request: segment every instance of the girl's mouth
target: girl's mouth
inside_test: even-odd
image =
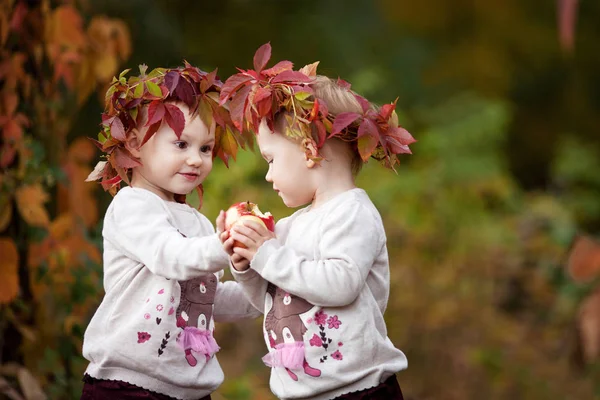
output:
[[[178,173],[181,175],[186,179],[189,181],[193,181],[197,180],[198,176],[198,174],[194,173]]]

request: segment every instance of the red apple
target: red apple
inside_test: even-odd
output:
[[[225,224],[225,229],[230,230],[235,225],[244,221],[253,221],[262,225],[272,232],[274,233],[275,225],[273,216],[268,212],[263,214],[259,209],[257,205],[248,201],[234,204],[226,211]],[[241,243],[234,241],[234,247],[246,247]]]

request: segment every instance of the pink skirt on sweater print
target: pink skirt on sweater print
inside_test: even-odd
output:
[[[221,349],[216,342],[210,330],[202,329],[186,326],[177,338],[177,343],[185,350],[192,350],[198,353],[203,354],[208,358],[209,358]]]
[[[273,351],[271,351],[262,358],[263,362],[270,367],[284,367],[290,369],[299,369],[303,367],[305,354],[304,343],[302,342],[295,342],[293,343],[282,343],[275,346]]]

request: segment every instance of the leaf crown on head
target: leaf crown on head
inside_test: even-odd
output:
[[[125,77],[131,69],[124,70],[112,83],[106,93],[105,102],[105,109],[102,115],[102,128],[97,140],[91,139],[104,154],[106,160],[99,162],[93,172],[88,176],[87,181],[100,180],[104,189],[114,194],[122,182],[129,184],[128,171],[141,163],[125,147],[126,136],[135,128],[140,128],[144,118],[148,119],[144,125],[147,129],[141,144],[145,144],[158,130],[163,123],[167,123],[179,139],[185,127],[185,115],[174,103],[181,102],[187,105],[192,115],[198,115],[207,127],[215,130],[215,147],[212,154],[222,159],[227,166],[230,155],[235,157],[239,143],[244,146],[245,141],[233,124],[227,107],[219,103],[222,83],[217,76],[217,70],[207,73],[184,61],[184,66],[175,68],[156,68],[146,75],[147,65],[140,65],[140,76]]]
[[[286,120],[285,136],[300,140],[308,158],[318,162],[322,159],[318,151],[329,138],[337,138],[353,144],[353,148],[358,152],[363,162],[372,157],[391,169],[398,163],[398,154],[412,154],[409,145],[416,141],[409,132],[398,124],[398,117],[395,111],[396,101],[376,108],[367,100],[350,89],[350,84],[340,79],[336,82],[340,89],[349,91],[360,105],[362,112],[339,112],[336,116],[329,113],[325,100],[317,96],[315,90],[317,61],[294,72],[292,62],[285,60],[279,62],[270,68],[265,68],[271,56],[271,46],[267,42],[256,51],[253,59],[254,69],[242,70],[225,81],[220,94],[220,105],[230,100],[230,110],[233,123],[239,131],[251,130],[257,133],[262,119],[273,132],[275,121],[282,113]]]

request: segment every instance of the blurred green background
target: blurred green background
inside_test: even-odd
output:
[[[385,220],[390,254],[392,289],[386,317],[391,340],[408,356],[409,368],[398,375],[406,399],[600,399],[600,376],[587,337],[582,337],[581,306],[596,288],[594,281],[580,282],[565,270],[570,247],[577,235],[598,236],[600,230],[600,54],[598,50],[600,2],[579,1],[574,49],[561,47],[556,2],[513,0],[373,0],[304,0],[241,0],[197,1],[88,0],[76,3],[85,23],[98,14],[122,20],[130,32],[131,53],[118,67],[137,69],[138,64],[167,67],[181,64],[184,59],[206,71],[217,68],[223,80],[240,68],[250,68],[254,50],[267,41],[273,46],[273,62],[289,58],[297,68],[319,59],[319,73],[348,80],[354,89],[379,104],[397,99],[401,123],[418,140],[395,174],[370,162],[359,176],[359,185],[366,189]],[[46,317],[38,316],[41,300],[22,287],[17,298],[3,308],[1,363],[16,362],[27,367],[50,399],[76,399],[85,362],[80,355],[80,337],[102,295],[100,263],[90,255],[76,272],[66,267],[65,294],[55,288],[45,291]],[[259,320],[217,325],[218,354],[227,378],[212,398],[233,400],[274,399],[268,388],[269,371],[259,359],[266,352]],[[204,214],[214,221],[219,211],[238,201],[252,200],[279,219],[291,213],[263,180],[267,166],[257,153],[241,152],[228,169],[219,161],[205,183]],[[103,104],[93,94],[70,115],[65,135],[66,147],[97,133]],[[54,149],[41,137],[36,154],[54,180],[69,188],[76,174],[61,172],[58,160],[53,170]],[[4,230],[13,238],[26,231],[28,247],[53,235],[51,229]],[[61,191],[46,179],[51,219],[61,216]],[[101,218],[79,232],[86,242],[100,248]],[[20,274],[20,278],[54,282],[47,272],[58,265],[41,261],[32,276]],[[100,217],[112,197],[90,183]],[[18,390],[20,380],[8,371],[5,378]],[[50,320],[57,328],[46,332],[38,324]],[[88,171],[100,154],[96,152],[85,160]],[[600,306],[591,313],[600,316]]]

